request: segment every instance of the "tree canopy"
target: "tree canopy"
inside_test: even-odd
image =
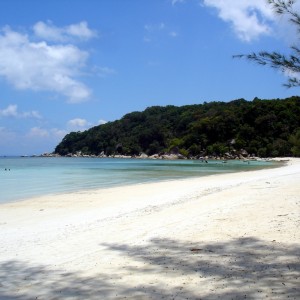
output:
[[[168,153],[176,151],[186,156],[213,155],[222,155],[227,152],[245,150],[250,154],[261,156],[276,156],[299,155],[300,151],[299,139],[300,125],[300,97],[293,97],[285,99],[263,100],[256,98],[252,101],[240,99],[229,102],[214,102],[178,107],[169,105],[164,107],[160,106],[149,107],[144,112],[133,112],[125,115],[119,120],[94,127],[83,132],[72,132],[65,136],[55,149],[55,153],[63,155],[79,152],[90,155],[103,153],[107,155],[117,154],[130,155],[138,155],[143,152],[149,155],[160,153]]]

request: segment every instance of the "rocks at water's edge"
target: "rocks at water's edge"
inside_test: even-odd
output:
[[[81,153],[80,151],[75,153],[69,153],[63,157],[76,157],[99,158],[110,158],[133,159],[153,159],[172,160],[185,159],[204,160],[212,159],[225,161],[234,159],[247,161],[250,160],[258,160],[262,158],[254,156],[249,154],[244,150],[242,150],[238,152],[237,151],[229,153],[229,151],[222,156],[209,156],[205,155],[199,156],[191,156],[187,157],[179,153],[173,154],[175,153],[168,153],[154,154],[149,156],[145,153],[140,153],[140,155],[133,155],[135,156],[116,154],[107,156],[103,151],[98,155],[89,155]],[[34,155],[31,157],[61,157],[61,155],[53,153],[44,153],[40,155]]]

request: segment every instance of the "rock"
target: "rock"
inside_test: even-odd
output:
[[[161,156],[163,158],[161,159],[173,160],[178,159],[178,155],[172,154],[165,154]]]
[[[133,158],[131,156],[125,155],[114,155],[114,158],[119,158],[124,159]]]
[[[229,159],[233,159],[234,158],[233,155],[232,155],[228,152],[227,151],[224,155],[225,158]]]
[[[241,148],[240,153],[241,155],[247,157],[248,156],[248,152],[246,150],[242,149]]]
[[[148,155],[144,153],[140,153],[139,157],[138,158],[144,159],[148,158]]]

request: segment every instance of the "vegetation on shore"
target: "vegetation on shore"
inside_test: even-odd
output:
[[[263,100],[256,98],[252,101],[240,99],[229,102],[214,102],[178,107],[169,105],[165,107],[157,106],[150,107],[142,112],[133,112],[125,115],[119,120],[94,127],[82,132],[72,132],[66,135],[54,150],[56,154],[65,155],[79,153],[89,155],[111,155],[118,154],[134,156],[143,153],[149,155],[167,153],[179,153],[186,157],[197,157],[209,155],[222,156],[232,156],[238,153],[263,157],[288,156],[300,156],[300,97],[296,96],[284,99]]]

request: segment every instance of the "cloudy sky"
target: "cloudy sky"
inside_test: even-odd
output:
[[[233,59],[233,55],[262,50],[286,52],[289,45],[295,42],[296,33],[284,18],[276,16],[264,0],[72,0],[1,0],[0,5],[0,155],[27,155],[53,151],[58,142],[70,131],[81,131],[94,126],[121,118],[126,113],[143,110],[147,107],[155,105],[182,105],[216,101],[228,101],[241,98],[251,100],[255,97],[266,99],[289,97],[298,93],[298,89],[287,89],[281,85],[287,80],[282,73],[241,60]]]

